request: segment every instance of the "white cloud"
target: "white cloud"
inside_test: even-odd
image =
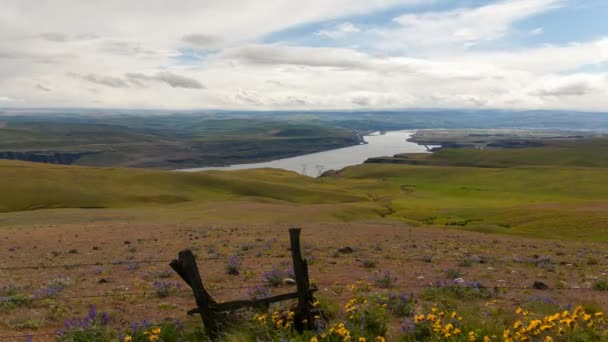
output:
[[[388,29],[379,29],[372,32],[377,36],[382,38],[381,43],[389,48],[391,43],[397,46],[401,45],[410,48],[415,46],[420,47],[435,47],[442,46],[443,48],[455,46],[468,47],[502,38],[510,32],[514,23],[557,7],[563,5],[564,0],[504,0],[473,8],[462,8],[454,10],[416,14],[406,14],[393,19],[401,27]]]
[[[344,22],[328,30],[327,29],[321,30],[316,32],[315,35],[335,39],[341,38],[347,35],[360,32],[361,30],[359,27],[349,22]]]
[[[538,28],[533,29],[528,32],[529,35],[534,36],[540,35],[544,33],[544,29],[542,27],[538,27]]]
[[[430,3],[422,0],[309,0],[305,6],[294,0],[261,1],[247,0],[187,0],[177,3],[166,0],[102,1],[58,0],[51,3],[32,0],[4,0],[0,18],[0,103],[34,106],[97,106],[162,108],[307,109],[426,107],[574,108],[581,109],[608,109],[608,37],[556,46],[517,48],[516,43],[510,50],[472,49],[468,47],[509,38],[517,22],[565,4],[558,0],[504,0],[477,7],[427,13],[398,15],[394,22],[376,26],[345,21],[350,16],[367,14],[397,6]],[[317,35],[333,39],[336,44],[342,39],[364,48],[295,46],[289,41],[279,44],[260,43],[265,34],[292,27],[327,20],[339,24],[317,31]],[[180,60],[188,57],[189,49],[205,60],[185,63]],[[587,66],[597,67],[597,72],[583,72]]]

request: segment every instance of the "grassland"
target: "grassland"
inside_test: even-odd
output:
[[[402,323],[413,324],[413,314],[427,313],[434,307],[463,315],[467,327],[478,327],[491,336],[501,336],[503,327],[514,325],[516,306],[541,316],[563,311],[567,305],[583,305],[592,312],[608,307],[606,242],[608,238],[608,175],[606,161],[608,142],[583,140],[565,145],[511,150],[445,149],[434,155],[409,156],[426,164],[367,164],[350,167],[332,175],[315,179],[278,169],[188,173],[155,170],[52,165],[0,160],[0,258],[4,266],[86,264],[92,267],[53,267],[34,269],[0,269],[0,336],[55,332],[69,319],[86,316],[90,304],[96,304],[100,311],[109,312],[110,322],[118,330],[128,329],[128,323],[145,319],[157,322],[178,317],[192,327],[200,324],[200,319],[184,315],[193,305],[191,291],[175,288],[167,295],[158,295],[157,282],[179,282],[179,278],[168,268],[166,261],[186,247],[196,251],[207,289],[220,301],[248,298],[249,287],[264,285],[264,272],[287,267],[289,256],[286,228],[295,225],[303,227],[303,249],[310,261],[311,281],[319,286],[318,298],[335,321],[349,319],[341,308],[354,296],[411,295],[416,299],[405,317],[388,316],[387,341],[399,340]],[[226,261],[236,255],[243,261],[238,276],[226,274]],[[61,291],[38,300],[36,296],[61,284]],[[294,289],[284,286],[270,289],[274,295]],[[533,290],[535,280],[547,285],[549,290]],[[390,284],[376,281],[390,271]],[[347,283],[365,289],[356,294]],[[342,247],[350,247],[353,253],[339,253]]]
[[[311,124],[296,123],[284,120],[247,119],[206,116],[199,117],[185,116],[136,117],[130,116],[87,117],[18,117],[0,117],[0,158],[78,165],[162,168],[182,168],[202,166],[218,166],[239,163],[257,162],[332,149],[359,143],[359,138],[352,130]]]
[[[549,147],[517,149],[446,149],[432,155],[413,155],[422,165],[369,164],[350,167],[332,176],[314,179],[279,170],[246,170],[231,172],[177,173],[163,171],[54,166],[8,161],[0,162],[0,186],[5,194],[0,200],[0,210],[4,212],[56,208],[105,208],[109,209],[158,210],[166,215],[187,215],[197,206],[213,213],[213,221],[230,221],[233,206],[256,208],[247,218],[253,222],[276,222],[272,215],[284,208],[301,221],[351,222],[358,220],[374,220],[395,221],[417,226],[443,227],[535,237],[608,241],[608,160],[603,156],[608,155],[607,140],[583,140]],[[320,215],[309,215],[316,210]]]

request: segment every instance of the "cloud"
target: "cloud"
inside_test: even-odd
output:
[[[223,45],[223,41],[219,37],[210,35],[202,34],[192,34],[181,37],[181,40],[187,43],[203,49],[215,49]]]
[[[552,77],[541,80],[532,85],[533,90],[530,90],[532,94],[544,97],[565,97],[576,96],[578,97],[590,94],[596,91],[602,86],[601,78],[598,81],[597,77],[587,77],[583,75],[574,75],[576,76],[562,77]]]
[[[0,103],[14,103],[25,102],[21,99],[17,99],[5,96],[0,96]]]
[[[52,89],[41,84],[37,84],[36,87],[36,89],[44,92],[51,92],[52,90]]]
[[[162,82],[167,84],[174,88],[202,89],[206,87],[196,79],[183,76],[172,73],[170,72],[164,71],[155,74],[151,76],[139,73],[127,73],[126,76],[129,81],[134,84],[140,86],[144,86],[147,81],[151,81]]]
[[[591,37],[566,44],[528,45],[539,39],[527,39],[541,30],[521,31],[517,24],[524,20],[534,28],[533,17],[572,3],[568,0],[429,1],[425,0],[309,0],[304,7],[300,1],[217,0],[169,2],[165,0],[148,0],[144,12],[138,2],[115,0],[92,2],[73,0],[40,1],[32,0],[4,0],[0,18],[0,85],[5,99],[27,99],[27,104],[37,106],[96,106],[160,108],[309,109],[432,107],[463,107],[608,109],[608,37]],[[585,25],[573,17],[572,30]],[[552,34],[548,31],[537,38],[550,40]],[[461,3],[470,7],[453,8]]]
[[[356,33],[362,31],[359,27],[349,22],[345,22],[338,25],[331,29],[327,30],[320,30],[314,33],[315,35],[329,38],[334,39],[340,38],[350,34]]]
[[[102,76],[93,74],[89,74],[83,75],[75,73],[70,73],[67,75],[95,84],[115,88],[125,88],[129,87],[128,83],[121,78],[108,76]]]
[[[563,5],[564,0],[505,0],[478,7],[470,8],[461,8],[449,11],[431,12],[416,14],[405,14],[394,18],[394,22],[398,24],[399,28],[389,29],[378,29],[371,32],[384,40],[379,43],[386,45],[391,43],[408,47],[416,46],[423,47],[441,46],[445,48],[451,45],[457,45],[467,47],[502,38],[510,32],[514,23]]]
[[[542,27],[538,27],[538,28],[533,29],[528,32],[529,35],[534,36],[540,35],[544,33],[544,29]]]
[[[311,67],[355,68],[368,68],[368,61],[365,54],[346,49],[305,47],[298,47],[275,45],[252,45],[245,46],[224,51],[221,58],[232,59],[248,63],[267,65],[293,65]]]
[[[51,42],[61,43],[68,42],[85,41],[100,38],[95,35],[91,34],[85,34],[71,35],[63,33],[53,32],[43,32],[38,35],[37,38]]]

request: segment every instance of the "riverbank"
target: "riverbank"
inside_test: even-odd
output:
[[[425,147],[409,141],[408,140],[416,131],[391,131],[377,134],[370,134],[361,136],[364,142],[357,145],[320,152],[302,155],[296,157],[279,159],[267,162],[258,163],[238,164],[221,167],[204,167],[178,170],[181,171],[190,172],[214,170],[236,170],[260,168],[271,168],[282,169],[296,172],[302,175],[317,177],[329,170],[339,170],[345,167],[354,165],[363,164],[367,159],[380,156],[390,156],[401,153],[428,153]]]

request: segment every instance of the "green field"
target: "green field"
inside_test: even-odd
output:
[[[37,209],[64,208],[78,209],[74,215],[91,210],[119,210],[168,217],[200,215],[201,220],[228,222],[241,219],[259,223],[289,220],[300,222],[370,221],[403,222],[416,226],[433,226],[536,237],[608,241],[608,145],[605,140],[583,141],[556,147],[531,148],[512,150],[491,149],[482,151],[468,149],[444,150],[426,158],[433,162],[423,165],[368,164],[349,167],[332,176],[315,179],[280,170],[249,170],[226,172],[181,173],[164,171],[59,166],[9,161],[0,161],[0,211],[11,212]]]
[[[282,120],[272,120],[256,118],[247,119],[209,116],[179,116],[144,117],[130,116],[89,117],[67,117],[17,116],[13,117],[0,117],[0,159],[11,159],[91,166],[111,166],[157,168],[167,168],[171,169],[208,166],[217,166],[265,161],[359,144],[359,138],[355,132],[348,129]]]

